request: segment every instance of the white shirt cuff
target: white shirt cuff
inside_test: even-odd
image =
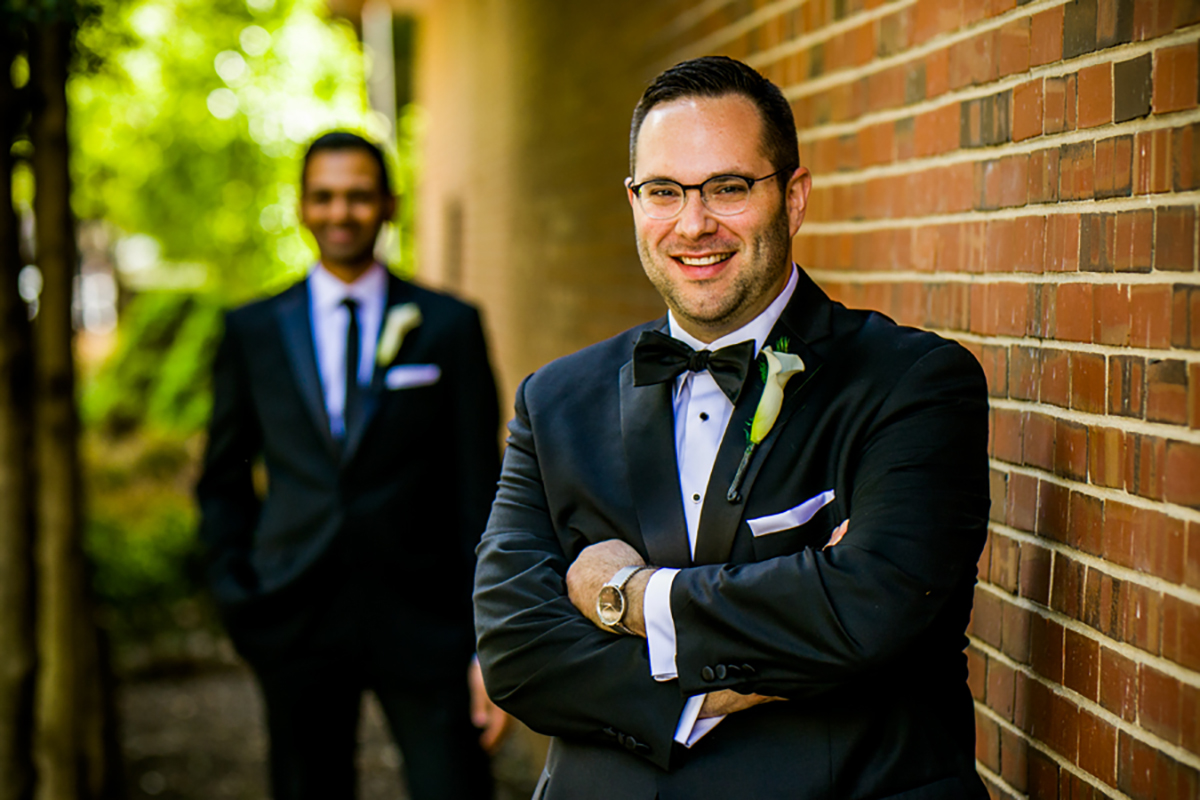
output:
[[[678,742],[689,749],[720,722],[725,716],[697,719],[706,695],[696,695],[687,700],[675,732],[674,741]]]
[[[649,579],[643,596],[643,614],[645,623],[651,672],[653,678],[661,682],[677,678],[676,655],[676,636],[670,604],[670,593],[674,578],[679,569],[662,568],[655,571]]]

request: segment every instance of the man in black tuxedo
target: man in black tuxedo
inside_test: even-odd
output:
[[[215,361],[213,412],[202,477],[196,487],[202,513],[201,536],[210,551],[212,590],[234,644],[256,672],[266,705],[272,786],[276,800],[337,800],[354,797],[356,732],[362,693],[370,688],[378,697],[403,755],[412,798],[491,798],[488,760],[470,720],[467,674],[474,650],[470,590],[476,544],[486,521],[499,469],[496,392],[478,312],[462,302],[399,280],[374,259],[373,249],[380,228],[396,210],[381,152],[355,134],[335,132],[316,139],[303,160],[300,218],[317,242],[321,259],[305,280],[273,297],[230,312]],[[267,474],[265,498],[255,491],[252,467],[261,457]],[[494,744],[504,720],[499,711],[485,733],[484,745]]]
[[[790,260],[790,243],[803,221],[811,176],[799,163],[794,118],[780,91],[748,67],[730,59],[706,56],[668,69],[649,86],[633,114],[629,192],[643,269],[669,306],[669,315],[549,364],[524,380],[518,391],[499,490],[478,553],[475,600],[479,655],[491,697],[530,727],[554,736],[537,797],[578,799],[835,798],[841,800],[987,798],[974,766],[973,710],[963,649],[989,504],[986,382],[975,359],[957,344],[833,302]]]

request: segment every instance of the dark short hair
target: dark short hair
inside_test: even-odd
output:
[[[392,194],[388,171],[383,153],[379,146],[357,134],[346,131],[332,131],[321,135],[310,144],[303,158],[301,174],[301,187],[302,193],[305,187],[308,166],[313,157],[321,152],[334,151],[357,150],[367,153],[378,165],[380,177],[380,188],[386,196]]]
[[[690,97],[719,97],[732,94],[742,95],[754,103],[763,122],[762,144],[765,154],[775,168],[781,172],[780,181],[784,184],[799,165],[798,140],[792,109],[779,88],[746,64],[724,56],[704,56],[679,63],[658,75],[644,92],[633,113],[630,135],[630,175],[635,171],[637,140],[645,117],[656,105]]]

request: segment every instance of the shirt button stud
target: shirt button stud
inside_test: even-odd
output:
[[[701,412],[699,415],[700,420],[702,421],[706,421],[709,419],[709,415],[705,412]]]
[[[698,493],[694,493],[692,496],[693,501],[698,502],[700,501],[701,497],[702,496]]]

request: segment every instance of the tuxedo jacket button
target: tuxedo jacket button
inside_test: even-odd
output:
[[[716,676],[719,680],[724,680],[727,675],[727,669],[725,665],[721,664],[722,665],[717,665],[715,672]]]
[[[756,670],[752,666],[748,664],[741,664],[741,671],[747,675],[751,675],[755,674]]]
[[[602,729],[602,732],[610,737],[616,738],[618,734],[616,730],[610,726]]]
[[[726,665],[727,674],[732,678],[740,677],[742,672],[741,668],[736,665]]]
[[[713,670],[710,666],[704,666],[701,670],[700,674],[702,679],[706,682],[712,682],[715,678],[715,674]]]
[[[634,751],[638,749],[640,743],[632,736],[625,736],[622,744],[627,750]]]

